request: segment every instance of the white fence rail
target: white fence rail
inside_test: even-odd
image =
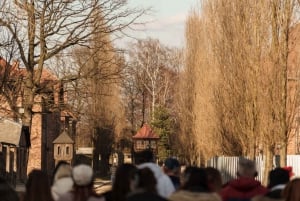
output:
[[[218,169],[221,173],[223,181],[223,183],[225,183],[232,179],[236,178],[236,173],[238,166],[239,159],[243,157],[228,157],[222,156],[220,157],[215,157],[209,160],[207,164],[207,166],[213,167]],[[295,176],[300,176],[300,155],[288,155],[287,158],[287,166],[292,166],[293,170]],[[265,161],[264,162],[264,157],[260,156],[261,157],[256,157],[256,165],[258,173],[258,175],[257,179],[261,181],[263,180],[264,165]],[[278,162],[279,158],[275,157],[273,161],[274,161],[274,167],[278,167]]]

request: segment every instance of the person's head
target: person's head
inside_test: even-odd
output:
[[[137,188],[140,188],[148,192],[155,193],[157,193],[156,185],[157,183],[156,179],[151,169],[146,167],[138,170],[138,177]]]
[[[72,177],[74,182],[74,186],[79,187],[91,187],[93,186],[94,176],[93,170],[91,167],[91,166],[84,164],[78,164],[80,165],[76,165],[72,170]]]
[[[72,176],[74,184],[73,187],[73,193],[75,197],[76,197],[78,201],[84,201],[88,199],[88,197],[92,196],[97,196],[95,192],[93,187],[94,183],[94,175],[93,170],[91,167],[91,166],[84,164],[78,164],[72,168]]]
[[[222,179],[220,171],[217,169],[212,167],[208,167],[205,169],[206,171],[208,182],[209,189],[213,192],[219,192],[221,190],[222,186]]]
[[[163,168],[164,172],[168,175],[177,176],[179,176],[180,172],[180,164],[178,160],[174,158],[168,158],[164,161]]]
[[[17,192],[8,184],[4,178],[0,177],[0,200],[3,201],[19,201],[19,198]]]
[[[208,192],[209,190],[207,176],[207,174],[204,168],[202,168],[190,166],[186,168],[183,174],[182,189],[191,191]]]
[[[113,183],[112,188],[112,192],[113,200],[116,201],[121,201],[125,200],[126,195],[137,185],[137,169],[134,165],[130,164],[123,164],[119,166],[118,165],[115,175],[115,180]]]
[[[50,183],[48,177],[48,175],[44,172],[40,170],[35,169],[30,172],[28,176],[28,179],[25,186],[26,188],[26,192],[24,196],[24,201],[53,201],[52,194],[51,196]]]
[[[239,161],[238,169],[237,174],[237,176],[242,177],[248,177],[253,178],[257,176],[257,174],[256,165],[254,161],[253,161],[245,158],[241,158]]]
[[[289,176],[291,179],[294,175],[293,168],[292,166],[285,166],[287,167],[283,167],[283,169],[289,172]]]
[[[286,170],[282,168],[275,168],[275,169],[270,171],[269,174],[269,179],[268,188],[271,188],[277,185],[283,184],[287,184],[289,181],[289,172]]]
[[[54,171],[53,178],[53,183],[61,178],[67,177],[71,177],[72,175],[72,168],[69,163],[68,163],[64,161],[60,161],[56,166]]]
[[[135,162],[137,165],[148,162],[154,162],[154,156],[152,151],[147,149],[148,150],[144,150],[136,153],[135,156]]]
[[[300,190],[299,192],[300,186],[300,178],[296,178],[298,179],[294,179],[287,183],[287,184],[282,193],[283,197],[286,201],[299,201],[300,199]]]

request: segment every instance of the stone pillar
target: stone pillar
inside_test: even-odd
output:
[[[9,173],[10,171],[10,150],[9,146],[6,145],[5,148],[6,146],[6,172]]]

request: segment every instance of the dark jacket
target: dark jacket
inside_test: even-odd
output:
[[[127,201],[168,201],[168,200],[155,193],[147,192],[141,192],[137,193],[133,193],[127,197]]]
[[[180,178],[176,176],[168,175],[171,180],[173,184],[175,189],[177,190],[180,186]]]
[[[226,186],[222,189],[220,193],[223,201],[244,201],[249,200],[255,196],[258,195],[263,195],[267,193],[269,191],[263,186],[262,186],[260,182],[255,180],[254,178],[244,177],[240,177],[240,178],[230,181],[227,186]]]
[[[256,196],[251,200],[254,201],[284,201],[284,199],[282,195],[282,192],[285,186],[284,184],[280,184],[282,185],[278,185],[269,190],[269,192],[267,194],[263,195]]]
[[[265,196],[270,198],[277,199],[282,199],[283,198],[282,195],[282,189],[278,189],[273,191],[268,192]]]

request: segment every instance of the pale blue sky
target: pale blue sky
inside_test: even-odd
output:
[[[132,33],[133,36],[139,38],[144,38],[148,37],[157,38],[163,43],[169,46],[184,47],[184,33],[185,21],[189,12],[193,6],[197,4],[198,0],[128,0],[128,6],[133,7],[143,8],[147,8],[151,7],[152,10],[151,15],[147,15],[144,19],[150,22],[143,26],[142,30]]]

